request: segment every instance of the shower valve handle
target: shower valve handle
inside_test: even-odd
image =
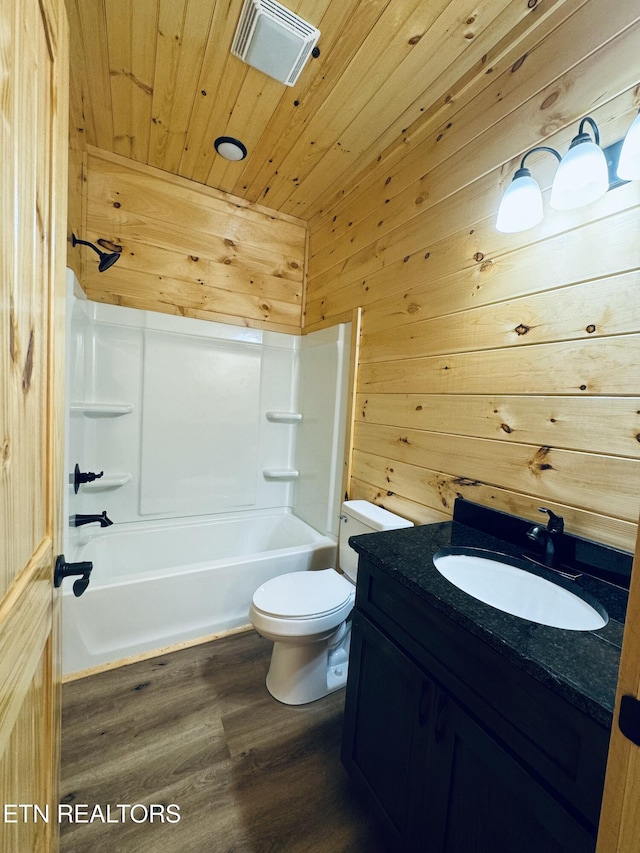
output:
[[[81,472],[79,465],[76,463],[73,478],[74,492],[76,495],[81,484],[89,483],[101,478],[104,474],[104,470],[99,473],[87,472]]]
[[[93,563],[89,561],[70,563],[66,562],[63,553],[56,558],[54,573],[54,585],[56,588],[60,587],[64,578],[72,576],[81,576],[73,583],[73,591],[75,596],[79,597],[87,588],[93,567]]]

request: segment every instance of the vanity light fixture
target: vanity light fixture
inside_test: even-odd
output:
[[[73,247],[79,244],[88,246],[94,250],[100,257],[98,268],[99,272],[104,272],[116,263],[120,256],[120,252],[102,252],[94,243],[79,239],[72,233],[71,238]]]
[[[597,125],[592,118],[586,117],[581,120],[578,135],[573,138],[568,151],[561,160],[554,178],[549,203],[554,209],[563,210],[579,208],[600,198],[607,192],[609,185],[607,164],[605,155],[599,144],[600,139]],[[594,136],[594,140],[584,131],[585,123],[590,123]]]
[[[244,144],[239,140],[232,137],[224,136],[219,136],[214,142],[214,147],[217,153],[226,159],[233,161],[239,161],[244,159],[247,155],[247,150]]]
[[[538,183],[531,175],[530,170],[525,167],[526,157],[538,151],[547,151],[556,156],[560,163],[561,157],[555,149],[544,146],[538,146],[526,152],[521,161],[519,169],[515,173],[511,183],[503,195],[498,212],[496,224],[496,230],[505,233],[514,233],[526,230],[540,223],[543,217],[543,207],[542,194]]]
[[[623,143],[617,167],[617,174],[620,179],[629,181],[640,179],[640,111],[628,130]]]
[[[604,150],[599,145],[599,132],[596,122],[589,116],[581,120],[578,133],[573,139],[566,155],[562,157],[555,149],[544,146],[535,147],[525,153],[511,183],[502,197],[496,221],[496,230],[505,233],[514,233],[526,230],[538,224],[543,218],[542,195],[538,184],[524,164],[527,157],[536,151],[546,151],[554,155],[559,163],[551,188],[550,206],[559,210],[567,210],[581,207],[603,196],[608,190],[629,180],[640,178],[640,113],[627,132],[618,161],[621,143],[615,143]],[[593,140],[585,128],[588,123],[593,134]]]

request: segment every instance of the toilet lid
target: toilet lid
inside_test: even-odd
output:
[[[333,569],[316,571],[302,571],[281,575],[268,581],[257,589],[253,597],[253,605],[266,614],[284,618],[295,618],[324,615],[343,607],[354,593],[353,585]]]

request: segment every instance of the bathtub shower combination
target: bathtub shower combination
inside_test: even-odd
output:
[[[75,598],[70,587],[63,592],[63,656],[65,672],[73,673],[184,642],[228,631],[249,624],[248,613],[253,592],[260,584],[283,573],[335,566],[336,540],[319,533],[288,511],[265,515],[245,515],[222,520],[181,520],[173,522],[130,524],[121,529],[116,525],[101,532],[89,532],[80,539],[73,560],[91,560],[94,564],[90,585],[82,597]]]
[[[100,304],[83,299],[71,274],[68,281],[66,466],[71,480],[66,499],[70,525],[64,547],[67,562],[93,562],[89,587],[76,599],[71,579],[62,582],[63,675],[72,675],[250,626],[249,611],[255,589],[277,575],[335,566],[338,534],[349,362],[349,325],[301,337]],[[101,527],[96,523],[105,511],[113,526]],[[82,476],[74,480],[76,465]]]

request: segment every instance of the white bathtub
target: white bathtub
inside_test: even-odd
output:
[[[250,624],[248,614],[253,592],[263,582],[282,573],[335,566],[336,540],[322,535],[287,511],[270,514],[251,514],[219,520],[181,520],[123,524],[104,529],[83,529],[69,561],[91,560],[94,566],[89,587],[79,599],[72,593],[73,579],[63,581],[62,608],[62,663],[64,676]]]

